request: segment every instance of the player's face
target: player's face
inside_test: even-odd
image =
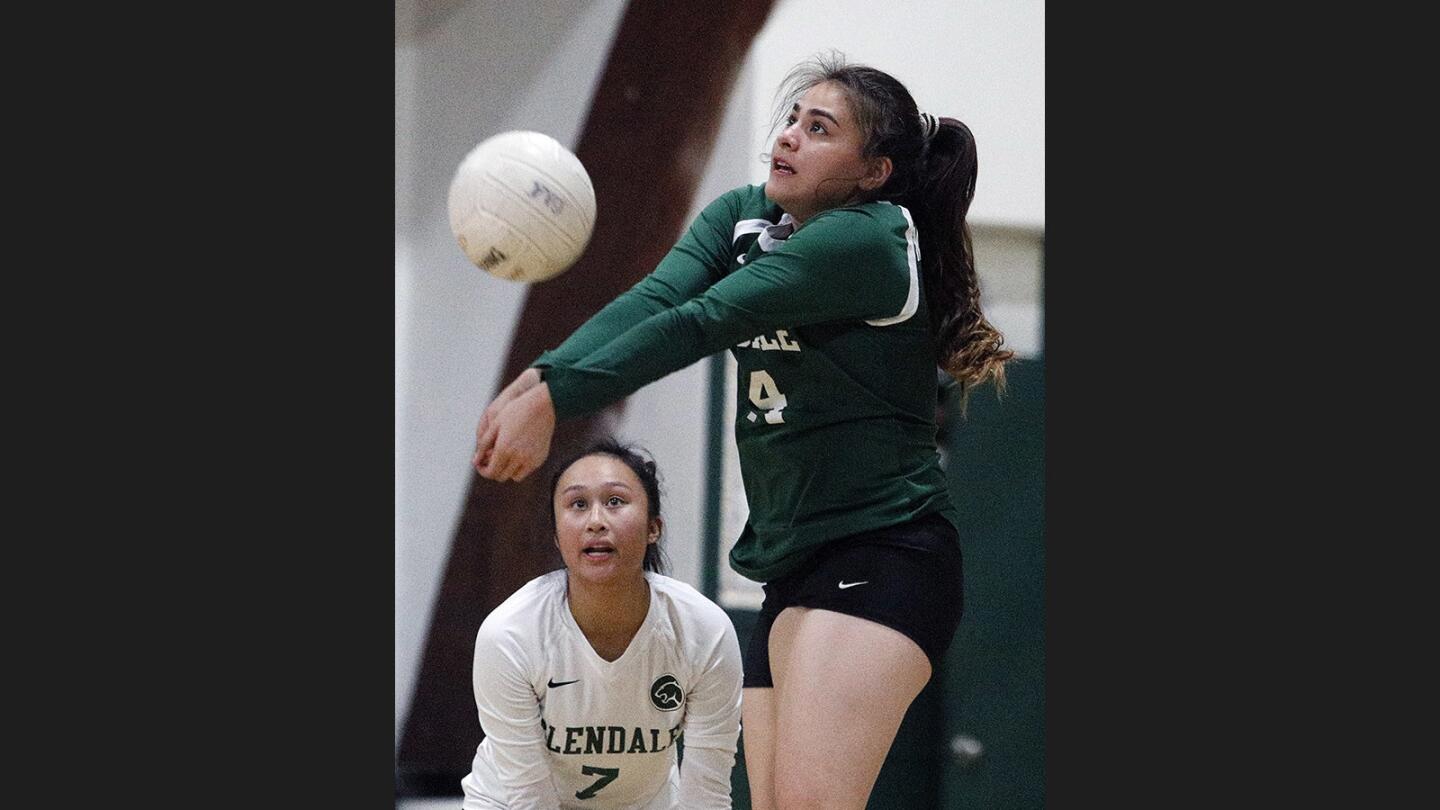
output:
[[[766,187],[767,196],[800,222],[821,211],[847,203],[855,197],[862,181],[875,169],[875,161],[867,161],[860,154],[865,141],[844,92],[834,82],[823,82],[806,91],[788,114],[785,125],[773,145],[770,170]]]
[[[564,471],[558,481],[554,496],[557,544],[570,574],[596,583],[642,575],[645,554],[648,544],[657,540],[660,532],[660,520],[648,518],[648,499],[640,479],[624,462],[610,455],[598,454],[581,458]]]

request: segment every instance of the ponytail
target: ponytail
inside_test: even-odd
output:
[[[955,118],[941,117],[932,137],[926,139],[914,184],[903,202],[914,212],[920,236],[924,281],[931,330],[936,339],[936,361],[959,385],[962,414],[970,390],[992,378],[999,393],[1005,389],[1004,364],[1014,356],[1013,351],[1002,349],[1003,335],[990,324],[981,310],[979,281],[975,266],[970,230],[966,219],[974,192],[978,166],[975,139],[967,126]]]

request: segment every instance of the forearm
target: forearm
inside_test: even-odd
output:
[[[608,304],[583,324],[557,348],[542,353],[531,365],[542,367],[566,366],[578,361],[644,320],[681,304],[703,291],[710,282],[712,274],[703,255],[697,250],[682,243],[671,250],[653,272]]]
[[[510,810],[558,810],[559,802],[546,757],[540,711],[528,673],[531,667],[522,644],[502,626],[487,618],[478,631],[472,667],[472,685],[479,722],[485,735],[484,747],[489,751],[486,783],[499,787],[506,796]]]
[[[731,806],[731,774],[735,759],[735,750],[716,748],[686,746],[680,771],[679,807],[689,810],[729,810]]]
[[[552,780],[546,779],[526,785],[511,788],[508,793],[508,810],[560,810],[559,797]]]
[[[532,362],[532,366],[545,368],[572,364],[643,320],[667,308],[660,300],[641,291],[636,287],[621,295],[584,323],[555,349],[545,351]]]
[[[731,808],[731,774],[734,766],[740,730],[742,683],[742,665],[737,636],[728,618],[721,617],[721,634],[709,652],[703,674],[691,692],[683,734],[685,742],[681,764],[679,806],[683,808]]]
[[[557,420],[593,412],[632,393],[645,385],[754,335],[749,319],[716,317],[703,303],[694,301],[647,319],[573,364],[550,368],[544,373]]]

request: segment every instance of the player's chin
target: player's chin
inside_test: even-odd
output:
[[[793,184],[794,174],[773,169],[769,173],[766,186],[767,195],[772,201],[781,202],[775,195],[785,195]]]

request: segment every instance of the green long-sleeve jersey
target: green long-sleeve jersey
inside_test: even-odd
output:
[[[591,412],[708,355],[729,348],[737,362],[735,438],[750,516],[729,557],[733,569],[762,583],[790,572],[827,540],[895,524],[938,511],[957,521],[935,445],[936,368],[923,291],[918,232],[907,209],[879,201],[817,213],[786,239],[770,226],[790,221],[757,184],[734,189],[710,203],[653,272],[590,319],[564,343],[538,357],[559,419]]]

